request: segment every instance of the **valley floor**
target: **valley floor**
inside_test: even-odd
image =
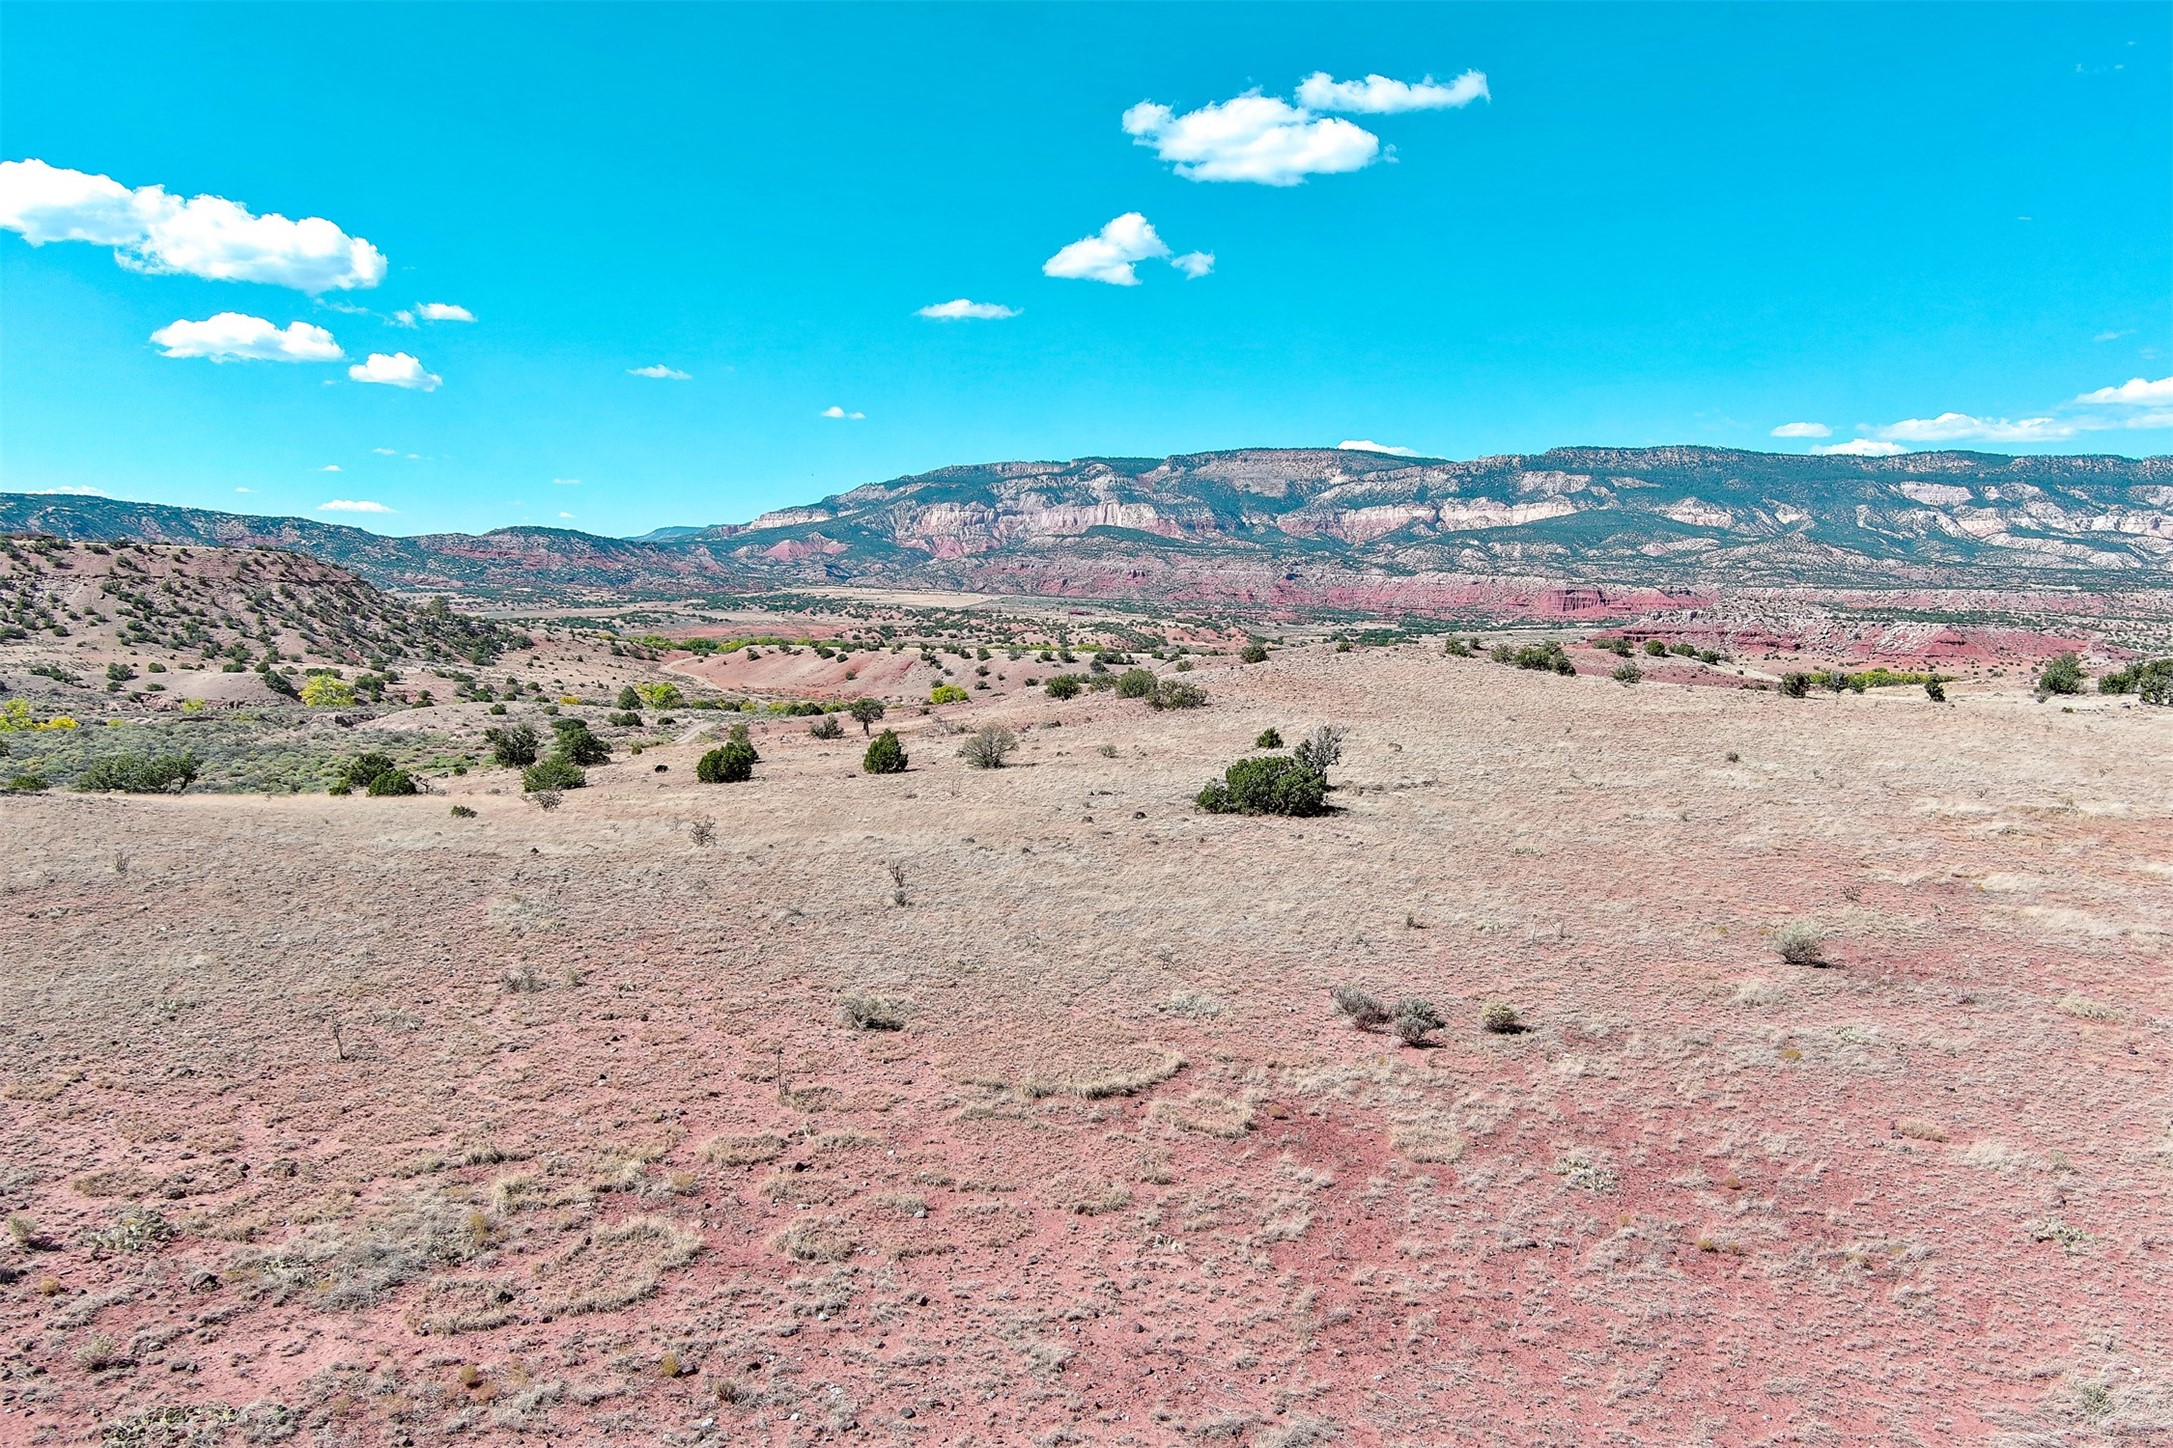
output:
[[[899,777],[860,773],[861,732],[823,744],[790,719],[755,726],[763,759],[751,784],[697,785],[697,742],[611,763],[546,813],[488,768],[418,798],[50,795],[1,799],[0,968],[1,1442],[615,1442],[694,1444],[2092,1442],[2173,1433],[2173,989],[2173,713],[2090,697],[2071,712],[2012,693],[1814,697],[1553,677],[1407,648],[1282,651],[1260,668],[1201,670],[1210,708],[1161,714],[1108,696],[1003,698],[956,711],[1022,729],[1012,768],[971,772],[935,720],[895,713],[914,767]],[[1190,797],[1270,724],[1289,736],[1324,720],[1351,728],[1330,818],[1206,817]],[[1425,1050],[1347,1025],[1328,999],[1343,984],[1431,1000],[1450,1023]],[[1828,965],[1784,964],[1770,933],[1796,918],[1824,927]],[[839,1017],[849,992],[905,1002],[902,1031],[853,1031]],[[1484,1003],[1513,1003],[1526,1030],[1482,1031]]]

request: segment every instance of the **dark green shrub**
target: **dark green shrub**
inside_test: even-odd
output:
[[[1058,700],[1068,700],[1077,697],[1083,686],[1082,682],[1078,677],[1068,674],[1061,674],[1051,678],[1046,682],[1045,691],[1048,697]]]
[[[1786,697],[1795,698],[1807,698],[1813,677],[1809,673],[1801,671],[1789,671],[1781,676],[1778,686],[1779,693]]]
[[[485,729],[483,737],[491,749],[493,762],[502,767],[525,767],[535,762],[539,752],[539,738],[534,729],[524,724]]]
[[[1326,770],[1340,762],[1341,751],[1348,731],[1342,726],[1325,724],[1316,727],[1293,751],[1293,758],[1298,764],[1324,775]]]
[[[1114,688],[1118,697],[1128,699],[1143,699],[1152,695],[1156,688],[1157,680],[1153,672],[1144,668],[1133,668],[1125,671],[1117,677]]]
[[[586,773],[565,756],[553,755],[523,770],[523,790],[530,793],[548,793],[584,787],[586,783]]]
[[[1632,685],[1640,682],[1643,676],[1642,672],[1634,662],[1624,661],[1611,672],[1611,678],[1620,683]]]
[[[477,813],[472,807],[456,804],[450,807],[450,816],[459,819],[472,819],[477,817]]]
[[[1239,657],[1242,662],[1248,664],[1255,664],[1265,662],[1268,657],[1268,652],[1265,646],[1257,642],[1251,642],[1240,650]]]
[[[1262,756],[1240,760],[1226,768],[1224,780],[1209,783],[1196,798],[1200,808],[1213,813],[1264,814],[1304,817],[1326,813],[1327,780],[1319,771],[1288,757]]]
[[[1507,642],[1495,644],[1489,653],[1489,658],[1495,663],[1515,663],[1517,651]]]
[[[1928,698],[1932,702],[1946,702],[1946,695],[1942,680],[1935,675],[1927,678],[1923,686]]]
[[[1156,710],[1197,708],[1207,705],[1207,696],[1204,690],[1189,681],[1173,678],[1160,681],[1147,701]]]
[[[607,722],[615,726],[638,728],[643,724],[643,715],[637,710],[615,711],[607,715]]]
[[[588,766],[602,764],[609,759],[608,745],[590,731],[585,721],[577,718],[568,718],[555,721],[554,726],[557,735],[555,751],[575,766]]]
[[[1530,645],[1515,649],[1508,658],[1519,668],[1541,671],[1550,671],[1563,675],[1575,674],[1574,666],[1559,642],[1550,640],[1540,644]]]
[[[636,712],[641,709],[643,702],[639,694],[630,684],[622,687],[616,697],[615,703],[618,710]]]
[[[80,776],[76,787],[85,792],[179,793],[197,778],[200,764],[192,754],[144,756],[130,754],[116,756],[94,762]]]
[[[2141,702],[2147,705],[2163,707],[2173,704],[2173,659],[2160,659],[2136,668],[2136,691]]]
[[[1444,656],[1467,658],[1472,657],[1472,650],[1462,639],[1452,636],[1446,640],[1444,647]]]
[[[1279,749],[1284,747],[1284,740],[1277,729],[1270,727],[1262,732],[1256,739],[1254,747],[1258,749]]]
[[[1666,644],[1657,638],[1648,638],[1642,645],[1643,651],[1646,655],[1654,657],[1664,657],[1667,651]]]
[[[2074,695],[2081,691],[2084,680],[2080,659],[2075,652],[2063,652],[2048,661],[2040,675],[2038,683],[2039,692],[2049,695]]]
[[[723,783],[744,782],[751,779],[757,754],[750,744],[734,741],[706,753],[698,760],[696,772],[698,781],[705,783]]]
[[[8,780],[6,788],[11,792],[30,793],[43,791],[49,787],[48,781],[43,776],[33,773],[22,773],[14,776]]]
[[[845,732],[842,725],[834,715],[825,714],[808,728],[810,736],[819,740],[829,741],[842,737]]]
[[[357,757],[349,762],[342,771],[339,782],[350,790],[365,789],[379,776],[397,768],[390,756],[377,752],[368,752]]]
[[[418,791],[415,780],[406,770],[392,769],[379,774],[369,783],[366,793],[373,797],[400,796],[415,795]]]
[[[882,734],[874,737],[864,754],[863,770],[871,774],[890,774],[904,772],[908,763],[908,755],[894,730],[886,729]]]

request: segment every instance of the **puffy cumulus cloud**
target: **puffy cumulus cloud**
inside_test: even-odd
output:
[[[369,243],[319,216],[295,221],[275,213],[256,215],[237,202],[214,196],[176,197],[158,185],[130,188],[106,176],[53,167],[37,159],[0,162],[0,226],[20,233],[33,245],[72,240],[113,247],[119,264],[137,271],[281,285],[312,294],[377,286],[386,272],[386,257]]]
[[[1960,441],[2022,442],[2062,440],[2074,436],[2080,429],[2076,423],[2048,417],[2039,417],[2011,420],[2000,418],[1981,418],[1951,410],[1931,418],[1910,418],[1876,429],[1874,434],[1880,439],[1899,442],[1937,442]]]
[[[282,329],[265,319],[234,312],[222,312],[202,321],[179,320],[152,333],[150,339],[168,358],[206,358],[216,363],[252,360],[288,362],[335,362],[345,355],[330,332],[299,320]]]
[[[826,419],[839,420],[865,420],[865,413],[858,411],[849,411],[837,405],[832,405],[821,412],[819,416]]]
[[[395,511],[383,503],[371,500],[332,499],[318,505],[318,511],[325,511],[376,514],[389,514]]]
[[[1344,440],[1337,444],[1337,449],[1368,452],[1407,457],[1416,457],[1421,455],[1416,450],[1406,447],[1381,444],[1370,440]]]
[[[365,362],[349,367],[349,378],[360,383],[380,384],[414,390],[433,391],[442,384],[442,378],[425,370],[417,358],[402,352],[393,354],[371,353]]]
[[[460,322],[471,323],[476,320],[474,314],[464,306],[439,302],[421,303],[415,310],[422,320],[436,322]]]
[[[1832,429],[1825,424],[1814,422],[1789,422],[1773,428],[1770,435],[1777,438],[1821,438],[1831,436]]]
[[[1254,92],[1179,115],[1168,106],[1142,101],[1122,114],[1122,128],[1140,145],[1149,146],[1180,175],[1196,181],[1234,181],[1285,187],[1300,184],[1308,175],[1350,172],[1369,166],[1381,153],[1378,137],[1346,119],[1318,116],[1282,100]]]
[[[662,364],[654,364],[628,370],[630,375],[646,378],[665,380],[690,380],[691,374]]]
[[[1134,266],[1137,261],[1170,257],[1170,249],[1140,212],[1128,212],[1113,219],[1096,233],[1065,246],[1043,264],[1044,275],[1057,278],[1095,280],[1115,285],[1132,286],[1140,284]]]
[[[1911,450],[1895,442],[1864,438],[1858,438],[1836,444],[1813,447],[1810,452],[1819,455],[1857,456],[1868,457],[1887,457],[1901,454]]]
[[[1361,81],[1337,82],[1327,72],[1317,72],[1300,83],[1295,96],[1302,106],[1318,111],[1382,114],[1429,109],[1459,108],[1479,99],[1491,99],[1485,74],[1469,69],[1445,84],[1436,83],[1430,75],[1415,85],[1370,73]]]
[[[2099,405],[2158,405],[2173,404],[2173,376],[2153,381],[2138,376],[2118,386],[2110,386],[2080,395],[2075,400],[2078,404]]]
[[[1019,316],[1021,311],[1005,305],[985,302],[976,302],[966,298],[959,298],[949,301],[927,305],[917,310],[917,316],[943,321],[966,320],[997,320]]]
[[[1171,265],[1183,273],[1188,280],[1198,279],[1209,274],[1213,269],[1216,258],[1213,252],[1194,251],[1171,257]]]

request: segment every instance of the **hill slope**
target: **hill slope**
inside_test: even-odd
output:
[[[533,527],[395,539],[309,520],[258,518],[100,499],[0,496],[0,527],[86,538],[265,544],[311,551],[386,585],[506,594],[669,594],[814,582],[1303,604],[1386,594],[1423,609],[1431,593],[1396,583],[1510,577],[1654,589],[1738,585],[1785,587],[2157,588],[2173,583],[2173,459],[1922,453],[1891,458],[1811,457],[1670,446],[1650,449],[1576,448],[1459,462],[1336,450],[1243,450],[1159,458],[997,463],[946,468],[863,487],[741,524],[659,529],[635,541]]]

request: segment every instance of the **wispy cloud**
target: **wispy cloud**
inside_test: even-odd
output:
[[[324,466],[318,470],[322,472],[331,473],[338,473],[343,471],[342,467],[336,463]]]
[[[966,298],[959,298],[950,301],[928,305],[918,309],[916,316],[943,321],[968,320],[997,320],[1019,316],[1021,311],[1005,305],[985,302],[976,302]]]
[[[1381,444],[1370,440],[1357,439],[1341,441],[1337,445],[1337,449],[1368,452],[1408,457],[1420,456],[1417,450],[1406,447]]]
[[[691,374],[662,364],[655,364],[646,366],[628,369],[629,375],[653,379],[676,380],[690,380]]]
[[[332,499],[318,505],[318,511],[325,511],[374,514],[389,514],[395,511],[383,503],[371,500]]]
[[[1171,257],[1171,265],[1183,273],[1189,281],[1208,275],[1213,269],[1216,259],[1214,253],[1202,251],[1194,251]]]
[[[1219,182],[1251,182],[1274,186],[1297,186],[1309,175],[1351,172],[1369,166],[1381,152],[1379,138],[1352,122],[1334,117],[1318,117],[1304,108],[1254,92],[1179,115],[1169,106],[1144,101],[1128,109],[1122,117],[1122,129],[1189,180]]]
[[[107,496],[103,491],[89,486],[72,485],[58,487],[28,490],[29,495],[44,496],[91,496],[102,497]]]
[[[386,257],[366,240],[350,236],[331,221],[315,216],[296,221],[275,213],[256,215],[239,203],[209,194],[183,199],[156,185],[130,188],[104,175],[53,167],[38,159],[0,162],[0,227],[17,231],[34,246],[63,240],[115,247],[115,260],[131,270],[284,286],[311,294],[376,286],[386,273]]]
[[[356,382],[387,385],[411,390],[434,391],[442,382],[442,378],[425,370],[417,358],[402,352],[393,354],[372,353],[364,363],[350,366],[349,377]]]
[[[839,405],[832,405],[821,412],[819,416],[826,419],[839,420],[865,420],[865,413],[858,411],[848,411]]]
[[[578,478],[563,478],[553,477],[550,482],[555,486],[577,486],[581,485],[582,480]]]
[[[1789,422],[1773,428],[1770,435],[1777,438],[1821,438],[1830,436],[1832,431],[1830,426],[1815,422]]]
[[[259,360],[294,363],[338,361],[345,355],[330,333],[324,329],[298,320],[281,330],[268,320],[235,312],[222,312],[202,321],[179,320],[152,333],[150,339],[168,358],[204,358],[216,362]]]
[[[1810,451],[1817,455],[1884,457],[1902,454],[1911,450],[1897,443],[1866,438],[1859,438],[1836,444],[1813,447]]]
[[[415,310],[423,321],[472,323],[477,319],[468,308],[459,305],[439,302],[421,303]]]
[[[2088,405],[2143,406],[2173,405],[2173,376],[2156,380],[2135,377],[2123,384],[2101,388],[2078,396],[2075,403]]]
[[[1486,77],[1481,71],[1467,70],[1446,84],[1435,83],[1430,75],[1419,83],[1408,83],[1369,73],[1363,81],[1337,82],[1327,72],[1317,72],[1300,83],[1295,96],[1301,105],[1317,111],[1384,114],[1427,109],[1460,108],[1482,98],[1491,99]]]
[[[1984,418],[1951,411],[1929,418],[1908,418],[1875,430],[1876,438],[1897,442],[1940,442],[1957,441],[2032,442],[2065,440],[2083,429],[2081,424],[2046,416],[2018,419]]]

